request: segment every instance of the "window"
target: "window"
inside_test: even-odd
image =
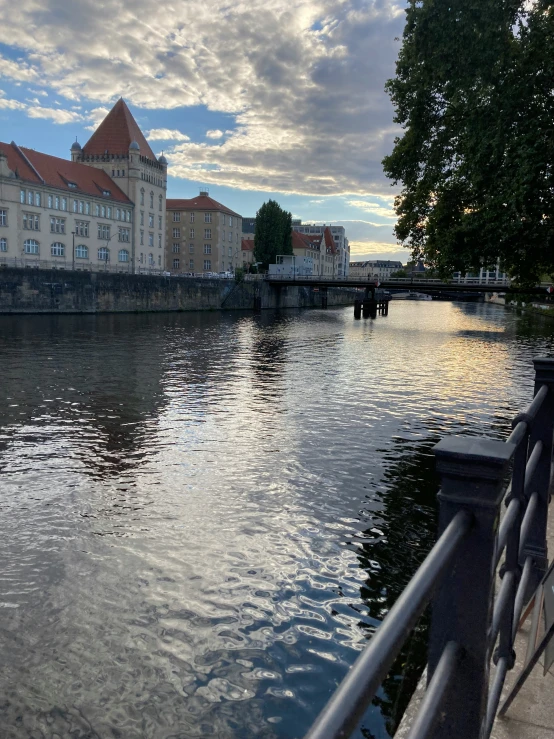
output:
[[[126,211],[126,222],[129,222],[130,224],[131,218],[131,213],[130,211]]]
[[[173,216],[172,218],[173,222],[180,222],[181,218],[181,214],[177,212],[173,212]]]
[[[65,211],[67,210],[67,200],[64,196],[61,200],[61,209]]]
[[[229,232],[228,237],[228,241],[232,243],[232,234],[233,233]]]
[[[148,241],[148,245],[151,246],[155,245],[154,244],[154,235],[153,233],[149,233]]]
[[[107,197],[109,197],[111,195],[111,191],[109,190],[104,189],[103,191],[102,189],[102,194]]]
[[[158,234],[158,248],[161,248],[162,246],[162,235],[160,234]]]
[[[59,218],[51,217],[51,232],[56,233],[65,233],[65,219]]]
[[[181,234],[180,228],[173,228],[173,238],[180,238]]]
[[[189,262],[189,269],[193,271],[194,269],[194,259],[190,259]]]
[[[89,253],[88,247],[85,245],[81,244],[76,246],[75,253],[76,258],[84,259],[88,259]]]
[[[23,228],[30,230],[40,230],[39,216],[35,214],[31,214],[23,213]],[[1,224],[1,217],[0,219],[0,226]]]
[[[158,258],[158,266],[162,267],[161,266],[161,255],[159,255]]]
[[[231,216],[229,216],[229,226],[232,226],[233,224],[233,217]]]
[[[98,224],[98,239],[102,240],[106,240],[106,241],[110,239],[110,226],[108,225],[102,224]]]
[[[190,223],[194,223],[195,217],[195,216],[194,212],[191,212],[190,215]]]
[[[158,216],[158,229],[162,230],[162,216]]]
[[[100,208],[100,214],[102,218],[105,218],[106,216],[106,208],[103,204]]]
[[[105,247],[101,247],[98,251],[98,260],[106,262],[109,261],[109,249]]]
[[[78,202],[77,200],[73,200],[73,212],[76,213],[78,212]]]
[[[225,214],[222,214],[222,225],[225,225]]]
[[[25,199],[26,195],[25,194],[25,190],[21,189],[20,192],[20,200],[21,204],[25,204]]]
[[[27,203],[28,205],[32,205],[33,203],[33,193],[32,191],[28,191],[27,194]]]
[[[153,209],[154,207],[154,194],[151,190],[150,195],[150,208]]]
[[[194,244],[189,244],[189,253],[193,254],[194,252]]]
[[[180,265],[180,261],[179,258],[175,258],[174,260],[173,258],[173,268],[178,269]]]
[[[154,256],[151,252],[149,255],[149,264],[150,266],[154,266],[155,264]]]
[[[207,239],[211,239],[211,229],[205,229],[204,234],[204,238]]]
[[[94,212],[97,217],[100,215],[100,206],[97,204],[95,204],[94,208]]]
[[[124,178],[125,174],[125,169],[122,169],[121,172],[121,176],[123,176]]]
[[[129,251],[125,249],[121,249],[118,253],[118,261],[121,262],[125,262],[125,263],[129,261]]]
[[[232,247],[228,247],[228,256],[231,257],[232,257]]]
[[[85,211],[84,211],[86,215],[90,215],[90,204],[91,203],[87,202],[85,204]],[[80,211],[81,213],[81,210]]]
[[[144,192],[145,194],[144,188],[141,188],[141,192],[140,203],[142,205],[144,205]]]
[[[172,252],[175,253],[179,253],[180,251],[180,247],[179,243],[174,243],[172,247]]]
[[[121,211],[118,207],[116,210],[116,218],[117,220],[121,220]]]
[[[211,244],[204,244],[204,254],[211,254]]]
[[[29,239],[24,241],[24,249],[25,253],[30,254],[39,254],[39,242],[33,239]]]
[[[211,260],[204,260],[204,264],[203,269],[206,270],[211,270]]]
[[[140,225],[143,226],[144,224],[144,212],[142,211],[140,211]]]
[[[3,209],[1,210],[0,211],[0,226],[6,226],[8,225],[7,220],[7,210]]]
[[[130,241],[130,229],[125,227],[119,227],[118,230],[118,239],[120,242],[124,242],[129,243]]]
[[[65,253],[65,245],[60,242],[54,242],[51,246],[51,254],[52,256],[63,257]]]
[[[87,237],[89,236],[89,223],[82,221],[75,221],[75,231],[76,235]]]
[[[153,214],[149,214],[149,228],[154,228],[154,216]]]
[[[162,196],[160,193],[159,198],[159,211],[162,211]]]
[[[5,238],[0,238],[0,252],[7,252],[7,239]]]
[[[60,209],[60,200],[59,196],[55,196],[54,201],[54,205],[55,209]]]
[[[53,206],[53,199],[52,195],[48,195],[48,208],[52,208]]]
[[[222,240],[225,241],[225,232],[223,229],[222,234]]]
[[[37,192],[35,192],[35,205],[36,207],[40,207],[41,205],[41,194]]]
[[[142,265],[143,261],[143,253],[140,253],[139,261]]]
[[[190,238],[194,238],[195,237],[195,233],[194,228],[191,228],[190,231]]]
[[[144,243],[144,231],[141,230],[140,233],[140,244],[143,245]]]
[[[210,213],[205,213],[204,216],[205,223],[211,223],[212,221],[212,214]]]

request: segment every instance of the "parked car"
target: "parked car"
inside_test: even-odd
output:
[[[234,276],[233,272],[227,271],[221,271],[223,272],[219,272],[218,275],[221,278],[233,278]]]

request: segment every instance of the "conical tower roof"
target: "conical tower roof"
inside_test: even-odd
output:
[[[100,156],[106,153],[113,155],[124,155],[128,154],[130,144],[134,141],[139,145],[140,154],[156,162],[156,157],[146,140],[124,100],[120,98],[84,146],[83,151],[84,156]]]

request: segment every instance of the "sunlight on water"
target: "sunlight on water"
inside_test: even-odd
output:
[[[453,432],[506,437],[510,419],[532,395],[532,357],[552,352],[552,323],[519,317],[493,305],[396,302],[385,319],[353,321],[352,308],[275,314],[197,314],[0,317],[2,372],[0,451],[1,558],[0,637],[4,666],[0,679],[2,736],[22,737],[302,737],[435,538],[435,483],[431,447],[440,437]],[[388,737],[401,701],[393,674],[364,720],[365,736]],[[424,655],[424,634],[407,669],[413,683]]]

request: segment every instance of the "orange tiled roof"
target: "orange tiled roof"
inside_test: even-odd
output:
[[[100,156],[106,153],[116,155],[128,154],[130,144],[134,141],[138,143],[141,155],[153,161],[157,161],[156,157],[123,99],[120,98],[84,146],[83,151],[84,155]]]
[[[311,235],[303,234],[299,232],[292,230],[292,243],[293,249],[303,249],[307,248],[314,249],[319,249],[321,236],[317,235]]]
[[[102,197],[105,190],[110,192],[110,199],[127,203],[132,202],[110,177],[106,172],[89,166],[52,156],[23,147],[19,147],[13,142],[9,144],[0,142],[0,149],[7,155],[9,168],[16,173],[22,181],[37,184],[43,184],[60,189],[75,195],[86,195],[98,197]],[[77,187],[70,187],[68,183],[74,183]]]
[[[239,218],[243,217],[208,196],[204,195],[200,195],[190,199],[167,199],[165,208],[169,211],[190,210],[219,211]]]
[[[336,253],[336,247],[330,228],[326,227],[324,230],[324,237],[326,248],[331,251],[332,255]]]
[[[241,249],[244,251],[253,251],[254,249],[254,239],[242,239],[241,242]]]

